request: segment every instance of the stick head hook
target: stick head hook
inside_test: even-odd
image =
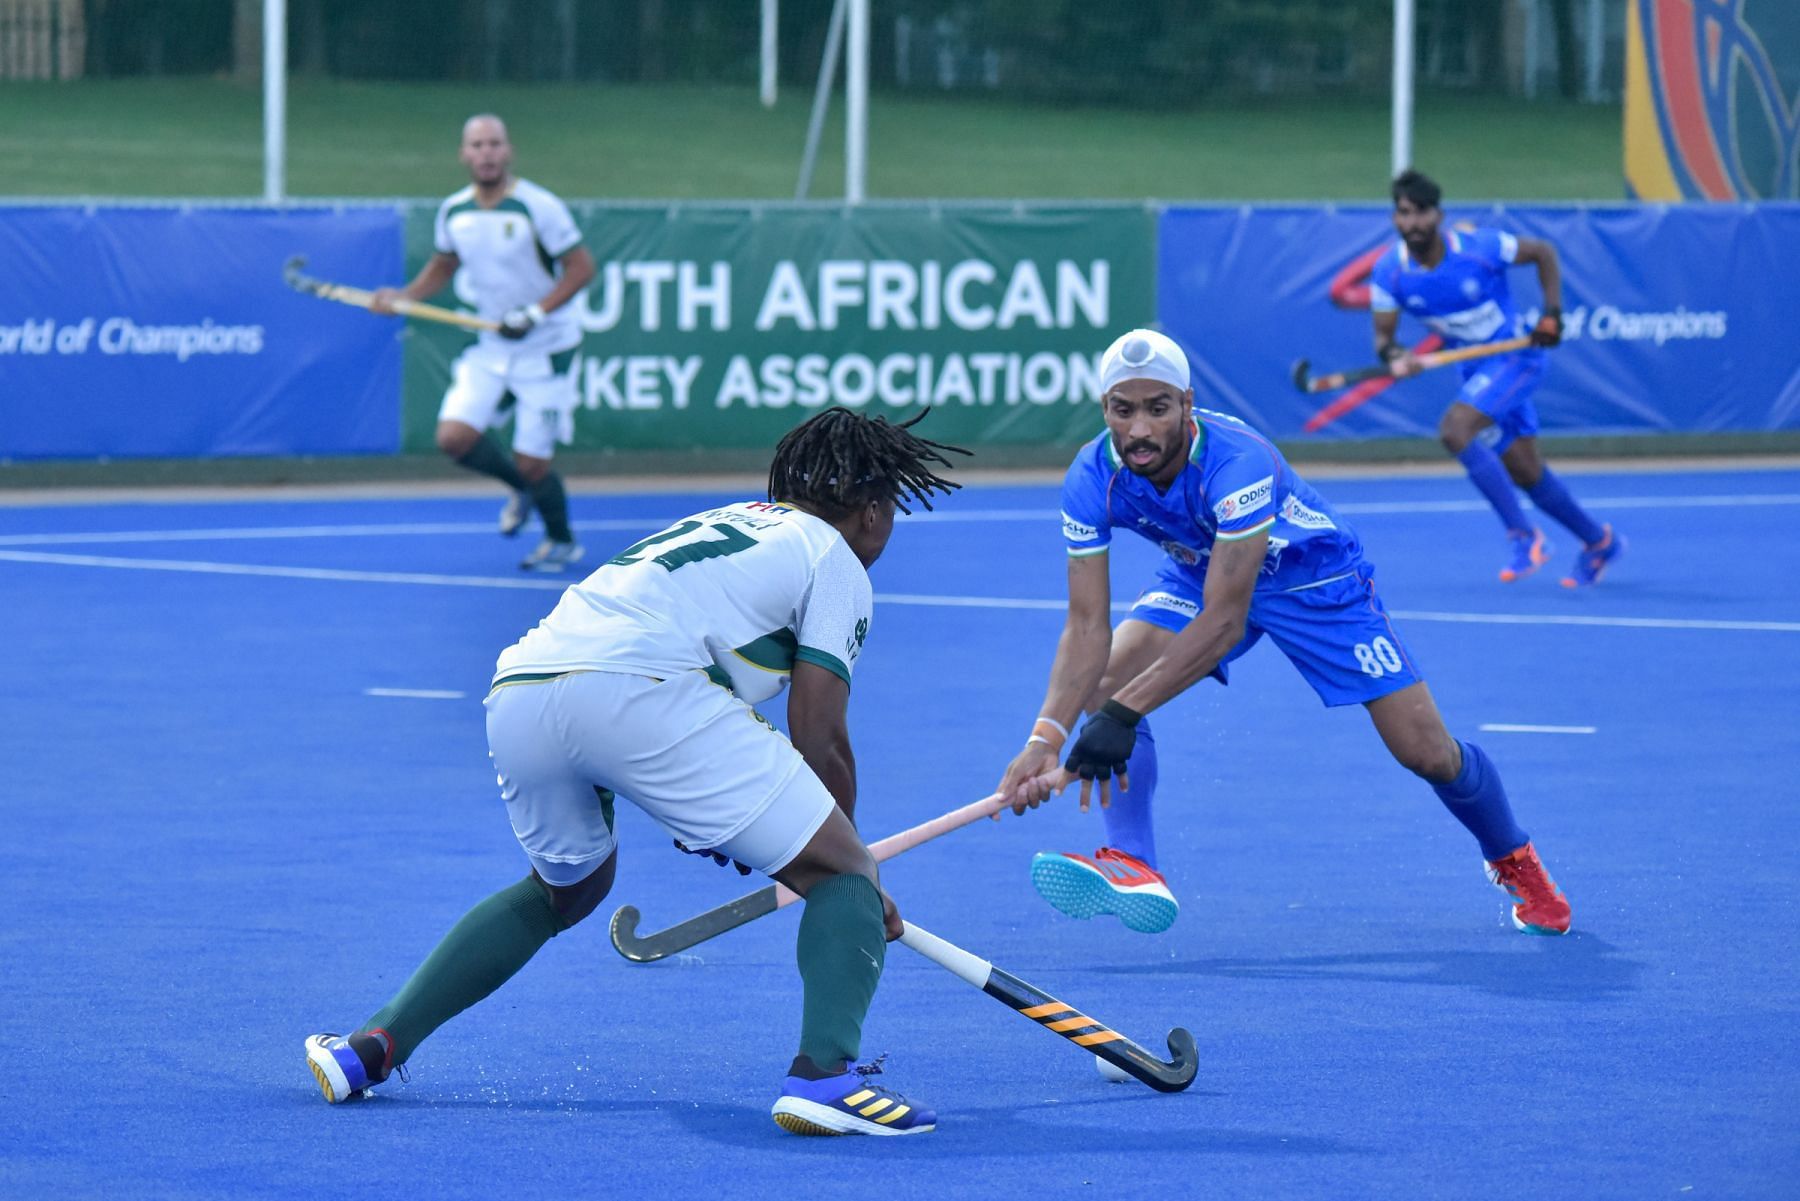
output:
[[[294,255],[288,259],[283,269],[284,282],[290,287],[298,291],[307,292],[316,291],[317,283],[301,273],[301,268],[305,265],[306,259],[304,255]]]
[[[1308,387],[1310,367],[1310,361],[1304,357],[1294,363],[1291,370],[1291,378],[1296,388],[1302,392],[1308,391]]]

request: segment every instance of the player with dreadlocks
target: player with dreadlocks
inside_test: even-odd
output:
[[[319,1034],[305,1041],[309,1066],[330,1103],[350,1099],[388,1078],[435,1028],[500,987],[550,940],[595,911],[616,878],[613,799],[621,794],[675,834],[682,847],[761,871],[806,898],[797,941],[803,996],[800,1044],[772,1113],[779,1125],[797,1134],[913,1134],[934,1129],[935,1115],[872,1081],[876,1065],[857,1066],[863,1021],[900,918],[853,823],[857,779],[846,719],[850,682],[873,615],[868,571],[891,538],[897,508],[958,487],[932,473],[956,448],[925,441],[902,425],[832,407],[784,436],[770,466],[768,498],[708,509],[627,547],[564,595],[550,615],[500,657],[486,706],[489,748],[511,824],[530,864],[530,874],[470,909],[393,998],[350,1035]],[[789,741],[750,707],[777,694],[788,685]]]

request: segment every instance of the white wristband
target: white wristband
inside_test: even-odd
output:
[[[1053,718],[1041,715],[1037,720],[1048,724],[1062,735],[1066,741],[1070,736],[1070,731],[1064,726]]]
[[[1034,733],[1027,738],[1026,745],[1028,746],[1033,743],[1040,743],[1049,746],[1053,746],[1049,739]]]

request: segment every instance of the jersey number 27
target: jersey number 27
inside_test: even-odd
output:
[[[755,546],[757,541],[737,527],[717,522],[702,529],[702,522],[689,520],[633,544],[608,561],[608,565],[629,565],[642,561],[644,551],[654,546],[666,545],[666,549],[652,557],[652,561],[671,571],[693,562],[730,555]],[[721,536],[716,539],[704,538],[703,532],[714,532]]]

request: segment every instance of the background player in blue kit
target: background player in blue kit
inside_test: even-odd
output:
[[[1068,613],[1040,717],[999,786],[1020,812],[1080,777],[1083,809],[1097,780],[1110,844],[1092,856],[1044,853],[1033,861],[1033,882],[1049,903],[1074,917],[1114,912],[1131,928],[1153,933],[1173,923],[1178,907],[1157,870],[1150,807],[1156,781],[1155,745],[1145,715],[1209,674],[1224,684],[1228,665],[1267,634],[1329,706],[1362,703],[1395,760],[1430,783],[1445,806],[1478,840],[1492,880],[1512,896],[1512,923],[1523,932],[1560,935],[1570,928],[1570,907],[1514,819],[1497,770],[1478,746],[1453,739],[1373,587],[1373,572],[1354,533],[1264,438],[1233,418],[1194,408],[1187,359],[1175,343],[1159,333],[1137,329],[1117,340],[1102,357],[1100,381],[1107,431],[1081,449],[1065,478],[1062,501],[1069,584]],[[1108,553],[1114,529],[1130,530],[1162,546],[1167,555],[1157,578],[1113,631]],[[1056,758],[1080,713],[1090,714],[1059,773]],[[1122,785],[1108,806],[1109,778],[1116,773]]]
[[[1512,301],[1506,275],[1508,266],[1534,264],[1545,301],[1542,316],[1530,333],[1531,349],[1463,365],[1463,388],[1441,418],[1439,436],[1498,514],[1511,540],[1511,551],[1499,578],[1507,583],[1531,574],[1550,557],[1543,534],[1526,517],[1513,486],[1525,490],[1535,505],[1581,540],[1583,547],[1563,584],[1569,588],[1594,584],[1624,549],[1624,539],[1589,515],[1542,459],[1537,446],[1538,418],[1532,398],[1546,370],[1543,349],[1558,346],[1562,335],[1560,267],[1554,247],[1550,243],[1494,230],[1463,227],[1442,230],[1441,187],[1423,174],[1409,169],[1392,182],[1393,222],[1401,237],[1373,267],[1371,300],[1377,353],[1399,378],[1420,370],[1415,357],[1395,340],[1403,309],[1440,334],[1451,348],[1513,339],[1524,335],[1523,322]]]

